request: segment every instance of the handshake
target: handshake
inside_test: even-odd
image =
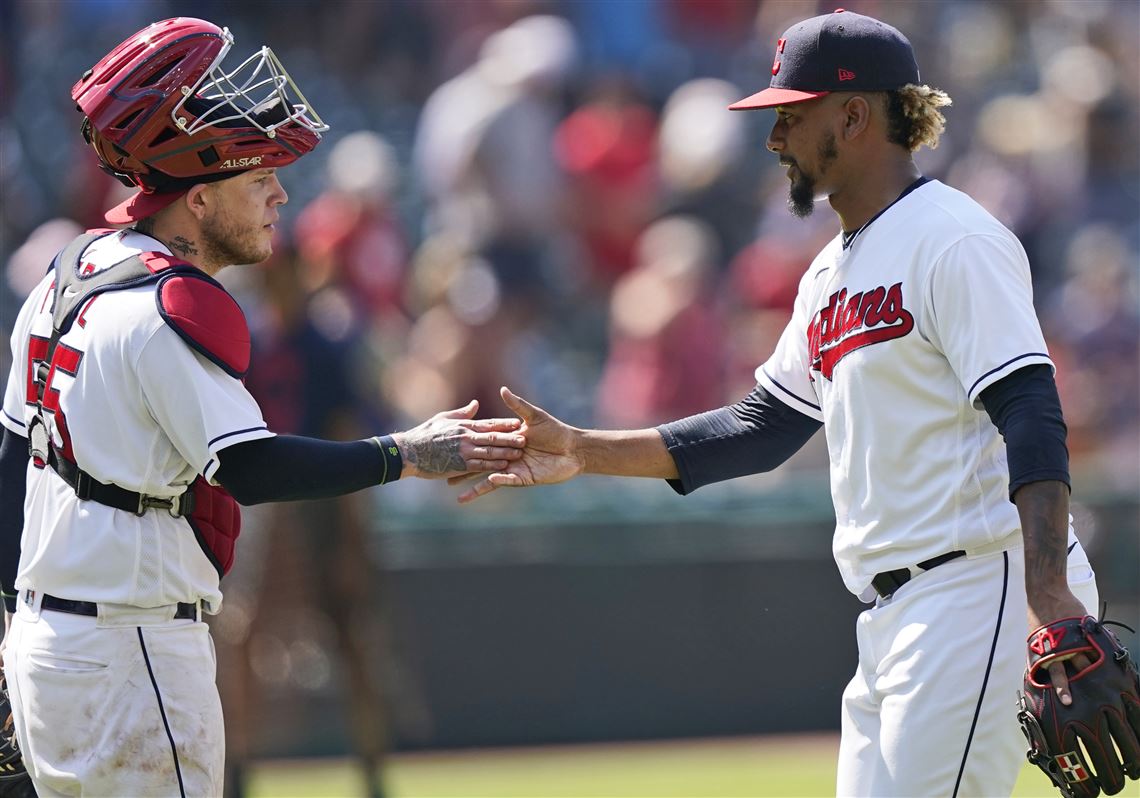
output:
[[[402,476],[448,479],[449,484],[455,485],[477,479],[458,498],[464,504],[501,487],[520,487],[563,482],[583,473],[586,468],[579,443],[588,433],[567,425],[503,387],[500,392],[504,402],[517,418],[474,419],[479,404],[474,400],[462,408],[442,412],[406,432],[395,433],[392,437],[398,446],[403,462]]]

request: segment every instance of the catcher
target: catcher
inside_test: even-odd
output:
[[[524,442],[517,420],[474,420],[478,402],[440,414],[406,432],[350,442],[275,434],[242,381],[250,366],[250,338],[243,312],[214,276],[229,264],[266,261],[287,195],[276,172],[314,149],[327,129],[268,46],[233,67],[231,33],[205,20],[176,18],[158,22],[128,38],[81,77],[71,94],[84,118],[82,132],[108,173],[140,190],[104,216],[121,230],[92,230],[65,247],[23,306],[11,331],[12,362],[0,416],[0,583],[6,614],[5,662],[15,728],[35,790],[45,796],[221,795],[225,739],[212,642],[203,618],[221,609],[220,579],[232,567],[240,523],[239,505],[328,498],[411,477],[430,478],[506,466]]]

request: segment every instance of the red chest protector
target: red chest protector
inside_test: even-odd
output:
[[[101,293],[153,284],[159,314],[185,343],[235,378],[243,379],[250,363],[250,338],[243,312],[221,284],[191,264],[158,252],[144,252],[98,271],[81,260],[90,243],[114,231],[101,230],[81,235],[59,254],[53,263],[55,274],[52,334],[44,358],[33,365],[37,412],[29,428],[29,451],[37,465],[49,465],[74,489],[81,500],[91,500],[140,515],[160,509],[187,520],[204,552],[222,577],[233,564],[235,544],[240,532],[240,507],[222,486],[212,486],[200,475],[179,497],[152,497],[112,484],[96,482],[52,441],[43,418],[43,400],[58,341],[69,330],[87,301]]]

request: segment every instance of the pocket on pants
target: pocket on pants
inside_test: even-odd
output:
[[[38,670],[59,673],[101,673],[109,667],[107,663],[97,659],[81,655],[60,653],[33,649],[26,654],[29,666]]]

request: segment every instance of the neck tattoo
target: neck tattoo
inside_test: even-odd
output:
[[[181,253],[184,257],[192,255],[198,255],[198,249],[194,246],[194,242],[191,241],[182,236],[176,236],[169,244],[170,248],[175,251]]]

